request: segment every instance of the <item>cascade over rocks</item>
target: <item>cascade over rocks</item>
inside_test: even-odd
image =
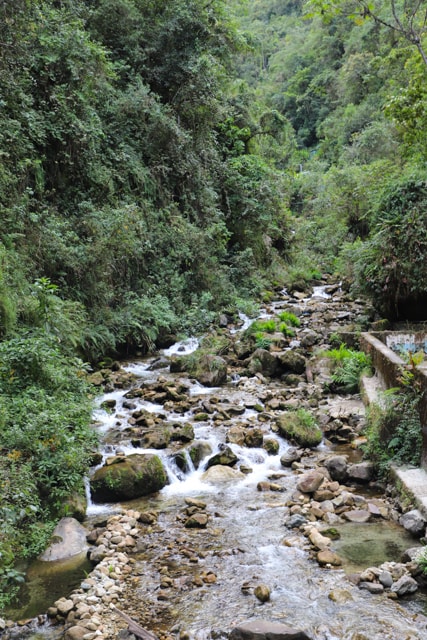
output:
[[[328,348],[329,333],[345,328],[363,312],[363,306],[352,303],[339,291],[330,300],[309,298],[305,292],[297,298],[283,292],[283,306],[302,320],[293,340],[281,340],[269,350],[244,349],[237,333],[218,357],[200,359],[208,375],[222,369],[222,376],[205,378],[206,387],[228,384],[209,393],[194,382],[203,378],[189,371],[185,356],[174,357],[170,366],[179,376],[153,366],[150,380],[134,378],[121,400],[116,393],[107,407],[116,422],[104,439],[110,456],[91,478],[91,494],[96,501],[139,500],[120,514],[93,516],[87,540],[93,569],[73,592],[57,599],[48,612],[49,619],[63,629],[62,637],[72,640],[113,640],[132,637],[116,609],[124,611],[140,626],[155,633],[161,640],[221,637],[242,640],[313,640],[331,636],[351,638],[404,637],[402,631],[415,640],[422,640],[426,624],[402,610],[394,617],[389,599],[406,597],[421,585],[415,550],[408,550],[406,562],[389,561],[348,578],[343,573],[347,559],[335,550],[341,527],[367,521],[377,523],[400,519],[395,506],[383,494],[372,498],[372,465],[360,461],[357,450],[334,453],[329,442],[347,445],[359,438],[365,414],[359,397],[330,396],[324,385],[331,371],[317,358],[317,349]],[[167,483],[166,465],[180,478],[195,471],[201,485],[186,497]],[[301,409],[314,419],[307,420],[308,433],[298,434],[292,421]],[[367,609],[371,627],[367,636],[356,628]],[[117,369],[117,388],[112,372],[108,378],[112,389],[123,388],[123,377]],[[157,449],[158,456],[150,451],[127,455],[130,447]],[[251,619],[254,609],[263,612],[266,619]],[[294,574],[300,577],[294,594],[286,590],[295,582]],[[206,619],[216,619],[215,629],[206,628]],[[286,625],[272,621],[286,615]],[[368,594],[384,594],[384,602]],[[339,607],[339,616],[333,617],[334,607]]]

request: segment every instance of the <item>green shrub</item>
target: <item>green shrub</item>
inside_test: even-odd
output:
[[[364,447],[365,455],[375,463],[380,476],[385,476],[391,463],[412,465],[419,466],[421,457],[422,441],[422,433],[418,407],[420,399],[418,392],[413,386],[409,385],[402,388],[390,390],[383,395],[381,405],[375,404],[370,406],[367,413],[367,424],[365,432],[367,437],[367,443]]]
[[[361,376],[371,371],[371,360],[369,356],[363,352],[354,350],[347,348],[345,344],[341,344],[338,349],[332,349],[323,353],[326,357],[331,358],[334,362],[334,369],[331,377],[333,386],[343,392],[350,393],[356,393],[359,388],[359,384]]]
[[[300,327],[301,323],[299,318],[294,314],[290,312],[286,311],[282,311],[279,315],[279,320],[289,325],[295,327]]]

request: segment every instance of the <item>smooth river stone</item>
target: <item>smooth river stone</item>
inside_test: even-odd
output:
[[[256,620],[251,620],[243,623],[233,629],[230,634],[230,640],[312,640],[311,636],[307,635],[304,631],[298,630],[282,623],[272,622],[261,619]]]
[[[368,510],[361,509],[355,510],[347,511],[343,513],[343,517],[347,520],[351,522],[358,523],[365,523],[370,520],[371,514]]]

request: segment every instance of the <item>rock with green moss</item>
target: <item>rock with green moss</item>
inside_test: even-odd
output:
[[[159,457],[154,454],[132,454],[132,455],[114,458],[102,467],[96,471],[90,483],[92,497],[95,502],[111,502],[119,500],[129,500],[154,493],[162,489],[168,482],[166,471]]]
[[[297,409],[299,410],[283,412],[277,417],[276,422],[278,429],[280,435],[285,438],[303,447],[315,447],[320,444],[323,436],[322,432],[317,423],[312,413],[304,409]]]

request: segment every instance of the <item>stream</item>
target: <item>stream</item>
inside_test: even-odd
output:
[[[161,457],[170,483],[156,494],[124,503],[94,504],[87,483],[87,526],[91,528],[124,508],[156,513],[156,519],[146,527],[133,555],[132,574],[126,593],[127,612],[161,637],[200,640],[225,637],[234,626],[248,619],[262,618],[305,630],[313,640],[406,640],[427,638],[424,597],[419,594],[395,602],[382,595],[374,595],[356,587],[348,576],[375,563],[400,559],[400,553],[418,542],[392,521],[381,520],[363,525],[337,524],[342,536],[331,548],[343,557],[341,568],[323,568],[312,559],[307,539],[297,530],[285,526],[300,474],[282,465],[281,458],[292,446],[275,432],[273,416],[283,402],[332,413],[338,402],[344,414],[346,405],[355,422],[363,421],[364,409],[359,396],[331,396],[321,392],[322,370],[316,371],[312,382],[304,381],[289,387],[281,379],[267,379],[261,375],[247,376],[232,365],[228,383],[211,389],[183,375],[169,373],[168,359],[197,349],[198,341],[190,338],[153,357],[122,364],[123,369],[135,377],[134,387],[181,381],[187,386],[187,402],[168,403],[136,397],[129,402],[128,388],[113,388],[100,397],[93,422],[102,442],[102,462],[115,455],[154,453]],[[363,306],[351,304],[338,287],[315,289],[311,296],[294,298],[284,291],[279,300],[262,313],[266,318],[284,308],[297,312],[302,323],[287,348],[298,348],[303,343],[309,358],[327,341],[325,336],[348,325],[364,313]],[[136,446],[129,430],[129,416],[141,409],[167,423],[192,423],[195,442],[202,443],[204,454],[196,469],[185,445],[153,450]],[[237,426],[261,428],[265,437],[278,441],[278,452],[268,454],[266,449],[227,442],[230,429]],[[227,444],[237,457],[241,472],[206,474],[207,460]],[[319,458],[337,450],[357,455],[349,445],[336,446],[325,440],[315,450],[303,452],[300,471],[314,469]],[[186,512],[191,501],[203,501],[209,524],[204,528],[185,528]],[[253,594],[257,585],[267,585],[271,597],[264,603]],[[28,638],[59,638],[57,630],[46,627]],[[240,326],[228,329],[236,338],[251,321],[242,316]],[[186,464],[176,464],[178,450]],[[318,339],[308,339],[316,332]],[[46,601],[45,610],[53,603]]]

